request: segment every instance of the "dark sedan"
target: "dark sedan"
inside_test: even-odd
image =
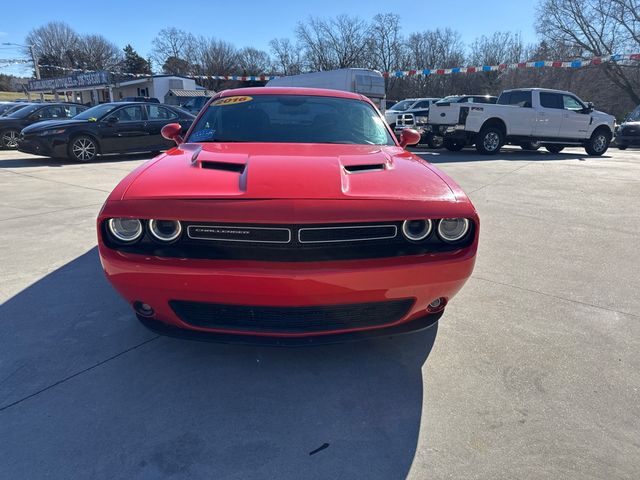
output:
[[[620,150],[624,150],[631,146],[640,146],[640,104],[634,111],[630,113],[619,127],[616,134],[616,144]]]
[[[19,150],[27,153],[60,158],[69,157],[75,161],[86,162],[93,161],[98,154],[125,153],[166,150],[174,146],[172,142],[163,138],[160,132],[163,126],[170,123],[179,123],[186,133],[195,117],[180,108],[152,103],[130,102],[115,102],[98,105],[87,110],[66,122],[47,121],[26,128],[22,131],[18,143]]]
[[[35,123],[47,120],[63,121],[69,119],[88,108],[81,105],[70,103],[31,103],[5,116],[0,117],[0,147],[7,149],[13,149],[17,148],[17,142],[22,129]]]

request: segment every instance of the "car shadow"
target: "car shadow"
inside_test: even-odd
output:
[[[3,334],[0,338],[0,438],[11,438],[0,451],[0,478],[42,478],[52,471],[64,478],[314,478],[406,478],[415,455],[423,410],[423,368],[436,339],[437,327],[409,335],[339,345],[287,348],[211,344],[158,337],[139,326],[130,310],[105,281],[95,248],[32,284],[0,306]],[[38,462],[33,462],[33,451],[38,451]]]
[[[146,153],[124,154],[117,154],[103,155],[99,156],[93,161],[85,164],[81,162],[76,162],[68,158],[54,158],[31,155],[20,158],[6,158],[0,157],[0,169],[30,168],[37,167],[47,167],[58,168],[73,165],[84,165],[118,163],[130,161],[135,161],[146,160],[152,158],[152,153]]]
[[[547,151],[543,148],[537,151],[527,151],[517,148],[503,148],[498,155],[481,155],[472,148],[468,148],[458,152],[451,152],[444,149],[417,149],[413,148],[411,152],[432,163],[457,163],[498,160],[505,161],[524,161],[528,162],[537,161],[575,160],[582,161],[611,158],[611,156],[607,153],[600,157],[591,157],[585,153],[578,152],[570,150],[557,153],[552,153]]]

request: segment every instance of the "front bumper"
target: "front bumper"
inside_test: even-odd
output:
[[[622,134],[616,136],[615,139],[616,145],[627,146],[640,145],[640,135],[626,135]]]
[[[475,261],[476,242],[470,247],[449,253],[369,260],[296,263],[253,261],[199,260],[151,257],[114,251],[100,243],[99,248],[102,264],[109,281],[130,304],[139,301],[151,306],[155,313],[151,318],[145,318],[144,323],[151,328],[175,333],[177,329],[236,337],[250,336],[287,339],[323,337],[336,342],[335,335],[372,333],[376,331],[383,335],[410,330],[425,328],[425,323],[431,324],[434,317],[427,315],[427,305],[435,299],[442,297],[449,300],[460,290],[472,272]],[[168,304],[172,300],[210,303],[275,307],[307,307],[389,301],[411,299],[411,308],[398,320],[364,327],[296,333],[204,328],[185,323]]]
[[[54,157],[67,157],[67,151],[68,139],[64,136],[59,135],[47,136],[29,135],[27,136],[21,136],[18,141],[18,150],[22,152],[36,155]]]

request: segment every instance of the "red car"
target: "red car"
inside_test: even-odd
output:
[[[434,324],[472,273],[478,244],[479,219],[471,202],[457,184],[432,165],[403,148],[418,141],[418,132],[404,130],[399,143],[373,104],[365,96],[333,90],[265,87],[222,91],[210,100],[182,140],[179,125],[166,125],[162,133],[179,145],[132,171],[110,194],[97,219],[99,250],[106,277],[134,309],[139,319],[152,330],[171,335],[210,340],[295,344],[341,341],[420,330]]]

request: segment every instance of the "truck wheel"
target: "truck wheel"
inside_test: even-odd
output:
[[[457,152],[462,150],[465,146],[463,142],[449,139],[445,139],[443,142],[444,147],[448,150],[453,152]]]
[[[443,147],[443,138],[439,136],[431,136],[428,141],[428,146],[433,149],[439,149]]]
[[[539,141],[535,141],[531,142],[527,142],[523,143],[520,145],[523,150],[530,151],[536,151],[540,149],[542,145]]]
[[[498,153],[504,141],[504,136],[502,132],[499,128],[492,126],[488,126],[483,128],[476,138],[476,150],[480,153],[486,155],[493,155]]]
[[[546,145],[545,147],[548,152],[556,154],[560,152],[564,149],[564,146],[554,145]]]
[[[595,131],[585,145],[585,149],[588,155],[593,156],[600,156],[606,152],[609,146],[611,139],[611,135],[603,129]]]

